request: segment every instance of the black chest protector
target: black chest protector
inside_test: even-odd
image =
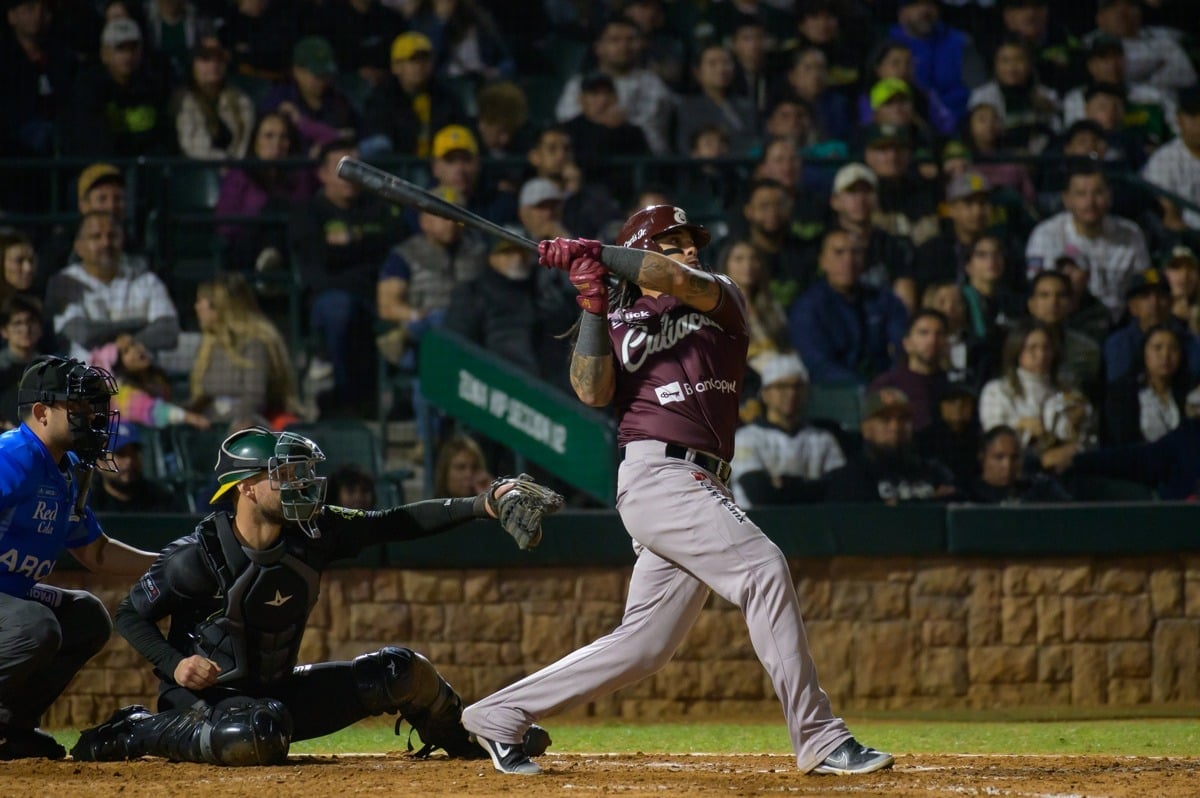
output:
[[[289,675],[296,664],[305,625],[319,594],[320,571],[302,559],[303,552],[283,538],[270,549],[260,551],[243,547],[234,534],[227,516],[219,513],[214,516],[213,530],[201,535],[201,540],[219,583],[219,599],[223,601],[222,608],[196,625],[195,652],[215,661],[222,670],[217,683],[232,686],[269,685]]]

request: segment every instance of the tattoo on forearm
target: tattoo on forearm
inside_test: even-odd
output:
[[[606,246],[602,249],[601,260],[608,269],[619,276],[631,280],[641,287],[674,296],[690,306],[709,311],[719,303],[720,288],[711,276],[690,268],[659,253],[612,246]]]
[[[614,377],[612,367],[612,360],[610,356],[590,356],[575,354],[572,358],[570,368],[570,380],[572,387],[580,397],[604,397],[611,388]]]

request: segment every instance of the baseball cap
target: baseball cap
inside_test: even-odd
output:
[[[886,387],[867,391],[863,398],[860,406],[862,419],[866,420],[879,415],[904,415],[911,416],[913,412],[911,403],[907,395],[898,388]]]
[[[139,432],[136,427],[128,423],[120,423],[118,426],[110,448],[111,452],[118,452],[126,446],[133,445],[140,447],[143,445]]]
[[[1192,115],[1200,114],[1200,84],[1193,84],[1192,86],[1179,90],[1177,97],[1177,110],[1181,113],[1191,116]]]
[[[943,162],[948,160],[959,159],[970,159],[971,155],[964,143],[958,140],[950,140],[944,145],[941,155]]]
[[[473,155],[478,155],[479,149],[476,139],[469,129],[461,125],[449,125],[442,128],[435,134],[432,144],[432,157],[441,158],[454,151],[461,150],[468,152]]]
[[[860,163],[849,163],[839,169],[835,176],[833,184],[833,193],[838,194],[848,189],[859,182],[866,182],[873,188],[877,187],[878,179],[872,170]]]
[[[885,78],[875,83],[869,92],[870,105],[873,111],[884,104],[900,96],[911,98],[912,92],[907,82],[898,78]]]
[[[988,180],[978,172],[968,171],[955,176],[947,185],[946,194],[946,201],[952,202],[964,199],[977,194],[989,194],[992,188]]]
[[[1122,87],[1114,83],[1102,82],[1092,82],[1086,88],[1084,94],[1085,102],[1089,101],[1095,97],[1101,95],[1109,95],[1124,100],[1126,99],[1126,92]]]
[[[1127,300],[1150,293],[1170,293],[1170,287],[1161,271],[1155,268],[1150,268],[1133,276],[1125,292],[1125,299]]]
[[[336,74],[337,68],[332,48],[327,40],[319,36],[309,36],[301,39],[297,42],[293,50],[292,62],[294,66],[302,68],[318,76],[327,77]]]
[[[587,74],[581,79],[580,86],[580,92],[589,92],[601,89],[606,89],[610,91],[615,91],[615,84],[611,76],[599,71],[594,71]]]
[[[526,207],[535,206],[548,201],[563,201],[567,194],[555,183],[551,180],[546,178],[534,178],[527,181],[522,187],[519,194],[519,207]]]
[[[867,147],[873,147],[891,143],[906,147],[911,147],[911,140],[908,130],[900,126],[876,123],[868,126],[865,139]]]
[[[78,178],[77,185],[77,197],[84,198],[91,190],[104,183],[115,182],[124,186],[125,182],[124,175],[116,166],[106,163],[94,163],[85,168]]]
[[[410,31],[396,36],[391,46],[391,61],[408,60],[420,54],[432,54],[433,48],[431,40],[423,34],[415,31]]]
[[[764,388],[786,379],[798,378],[806,384],[809,380],[809,372],[797,354],[791,353],[768,352],[755,357],[752,364],[761,377],[761,384]]]
[[[1124,53],[1124,46],[1121,39],[1108,33],[1099,33],[1091,42],[1086,52],[1087,57],[1103,56],[1115,53]]]
[[[116,47],[126,43],[141,42],[142,36],[139,26],[135,21],[126,17],[119,17],[108,21],[104,27],[101,37],[101,45],[107,47]]]
[[[1179,245],[1172,248],[1162,263],[1162,268],[1172,268],[1176,266],[1185,266],[1190,265],[1194,268],[1200,268],[1200,260],[1191,248],[1183,245]]]

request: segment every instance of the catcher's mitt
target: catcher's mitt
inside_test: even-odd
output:
[[[565,499],[555,491],[535,482],[531,476],[523,473],[515,477],[500,477],[493,482],[486,493],[488,505],[494,511],[501,525],[516,541],[520,549],[525,550],[538,546],[542,536],[541,522],[544,517],[561,509]],[[498,489],[511,484],[512,488],[497,499],[496,493]]]

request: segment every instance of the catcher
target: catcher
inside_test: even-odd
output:
[[[119,708],[106,723],[83,731],[71,754],[78,761],[112,761],[149,755],[184,761],[236,766],[282,764],[292,742],[329,734],[373,714],[400,713],[425,743],[418,757],[440,747],[453,757],[486,757],[460,724],[462,699],[424,656],[407,648],[388,646],[350,661],[297,665],[302,635],[318,596],[321,573],[330,562],[354,556],[366,546],[440,534],[475,518],[498,518],[523,550],[538,544],[542,517],[562,507],[562,497],[524,476],[498,479],[479,497],[418,502],[381,511],[350,510],[324,504],[325,480],[314,469],[325,457],[314,442],[301,435],[255,427],[233,433],[222,444],[215,469],[219,486],[212,500],[231,494],[234,513],[213,512],[193,532],[167,546],[117,609],[115,628],[153,665],[160,681],[157,715],[140,705]],[[544,751],[550,738],[536,726],[525,739],[530,753]],[[169,616],[171,625],[165,638],[156,623]]]

